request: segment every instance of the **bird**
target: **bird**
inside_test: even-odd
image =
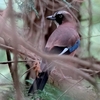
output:
[[[47,41],[46,45],[45,46],[45,51],[49,54],[56,54],[60,56],[63,55],[69,55],[73,56],[75,55],[75,51],[76,51],[80,44],[80,36],[78,32],[76,23],[73,17],[68,11],[62,10],[60,11],[56,11],[53,15],[47,16],[48,21],[49,20],[52,20],[56,25],[57,27],[52,33]],[[34,94],[36,90],[41,90],[41,92],[44,88],[48,80],[49,75],[51,71],[47,69],[46,71],[46,68],[48,68],[49,62],[48,62],[45,60],[44,59],[41,63],[40,68],[41,66],[42,72],[37,75],[40,77],[36,77],[28,92],[28,94],[32,93]]]

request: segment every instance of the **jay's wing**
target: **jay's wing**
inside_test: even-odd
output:
[[[71,53],[77,49],[80,43],[80,39],[79,35],[76,30],[74,26],[72,24],[68,23],[61,25],[52,33],[47,42],[46,47],[46,51],[48,51],[48,53],[57,54],[61,55],[64,54],[70,54]]]

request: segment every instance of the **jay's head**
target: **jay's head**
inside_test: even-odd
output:
[[[71,14],[69,12],[65,11],[58,11],[56,12],[52,15],[51,16],[47,16],[47,19],[50,20],[54,21],[57,26],[58,26],[66,22],[71,22],[69,21],[73,20],[73,18]]]

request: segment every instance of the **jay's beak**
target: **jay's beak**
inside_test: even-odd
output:
[[[45,17],[49,20],[55,20],[56,18],[52,15],[50,16]]]

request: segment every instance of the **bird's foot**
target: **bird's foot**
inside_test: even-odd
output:
[[[40,67],[40,63],[39,60],[36,60],[33,65],[33,70],[35,71],[36,77],[40,78],[39,77],[38,75],[41,71],[42,72]]]

